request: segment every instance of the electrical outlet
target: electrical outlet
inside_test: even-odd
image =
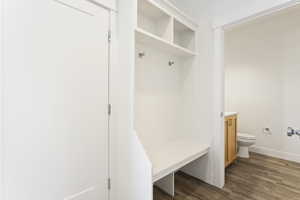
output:
[[[263,133],[268,135],[272,135],[272,132],[270,128],[263,128]]]

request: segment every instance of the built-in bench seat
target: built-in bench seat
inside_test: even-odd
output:
[[[210,147],[206,144],[202,144],[198,141],[190,139],[181,139],[179,140],[171,141],[160,146],[149,152],[149,156],[152,163],[153,171],[153,183],[171,195],[174,195],[174,173],[183,167],[196,160],[200,158],[208,153]]]

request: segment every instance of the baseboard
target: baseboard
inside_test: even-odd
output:
[[[300,155],[286,152],[283,152],[268,148],[264,147],[254,146],[250,148],[250,151],[253,152],[269,156],[281,159],[295,162],[300,163]]]

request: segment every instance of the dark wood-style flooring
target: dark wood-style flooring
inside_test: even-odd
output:
[[[182,173],[177,173],[175,178],[176,190],[176,195],[174,200],[300,200],[300,164],[256,154],[251,154],[251,159],[238,159],[236,163],[227,168],[226,173],[226,183],[224,189],[218,189]],[[172,198],[156,188],[154,190],[154,200],[172,200]]]

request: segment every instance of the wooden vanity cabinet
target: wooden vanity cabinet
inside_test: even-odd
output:
[[[224,126],[225,134],[225,167],[229,166],[232,163],[236,160],[237,156],[237,115],[231,115],[233,116],[229,116],[225,117],[225,128]]]

